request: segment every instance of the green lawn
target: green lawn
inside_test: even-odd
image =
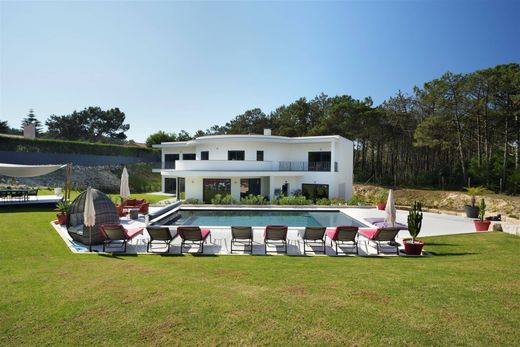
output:
[[[144,193],[146,194],[132,194],[131,193],[130,198],[141,199],[145,199],[151,203],[153,204],[158,202],[162,200],[171,198],[172,197],[152,194],[148,194]],[[54,191],[53,190],[43,189],[39,189],[38,191],[38,195],[53,195]],[[81,192],[79,191],[71,191],[71,200],[74,200]],[[118,194],[107,194],[115,201],[119,201],[120,198]]]
[[[55,217],[53,211],[0,212],[0,281],[2,288],[0,299],[0,346],[38,345],[289,345],[461,345],[504,346],[520,345],[520,238],[501,233],[487,233],[458,236],[425,238],[427,249],[438,256],[425,258],[370,257],[207,256],[132,256],[78,255],[70,253],[48,222]]]

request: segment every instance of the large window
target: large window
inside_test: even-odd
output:
[[[251,194],[256,196],[257,195],[261,195],[261,179],[259,178],[251,178],[247,179],[241,179],[240,182],[240,197],[242,198],[246,197]]]
[[[228,151],[228,160],[245,160],[245,151],[242,151],[235,150],[231,151]]]
[[[302,195],[303,195],[308,199],[310,199],[316,202],[316,200],[323,198],[329,198],[329,186],[326,184],[302,184]]]
[[[217,194],[219,194],[223,197],[227,195],[231,194],[231,179],[203,179],[203,199],[205,203],[211,203],[211,199]]]
[[[308,155],[308,171],[330,171],[331,169],[331,152],[309,152]]]
[[[176,194],[176,185],[177,183],[175,178],[165,178],[164,185],[164,191],[165,193]]]
[[[196,154],[194,153],[187,153],[183,154],[183,160],[196,160]]]
[[[264,151],[257,151],[257,161],[263,161],[264,159]]]
[[[179,160],[179,154],[165,154],[164,157],[165,162],[164,163],[164,169],[175,169],[175,161],[178,160]]]
[[[209,160],[209,151],[201,151],[201,160]]]

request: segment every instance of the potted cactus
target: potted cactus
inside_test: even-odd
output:
[[[376,205],[378,210],[385,210],[386,207],[387,193],[385,190],[382,190],[376,197]]]
[[[479,212],[478,217],[479,219],[474,220],[475,227],[476,231],[488,231],[491,223],[492,222],[488,220],[484,220],[486,208],[486,205],[484,199],[481,199],[481,201],[479,207]]]
[[[57,211],[61,212],[57,214],[58,224],[63,225],[67,223],[67,214],[69,210],[70,206],[70,203],[66,200],[61,200],[57,202],[56,207],[56,211]]]
[[[422,205],[420,202],[414,201],[413,205],[409,212],[408,219],[408,228],[409,232],[412,237],[412,241],[408,240],[404,241],[405,251],[407,255],[421,255],[424,244],[423,241],[416,240],[416,238],[419,234],[421,230],[422,224],[423,215],[422,210]]]

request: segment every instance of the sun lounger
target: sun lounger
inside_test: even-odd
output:
[[[267,251],[267,245],[277,246],[281,244],[284,248],[284,253],[287,253],[287,234],[288,228],[287,226],[273,225],[269,225],[265,227],[264,236],[264,254],[271,253],[277,253],[277,251]]]
[[[251,226],[232,226],[231,229],[232,234],[231,245],[231,254],[234,251],[233,246],[239,244],[244,246],[244,252],[249,251],[252,255],[253,243],[253,232]],[[249,250],[248,247],[246,247],[249,246]]]
[[[132,230],[128,230],[124,228],[121,224],[107,224],[103,225],[100,225],[99,229],[104,237],[103,244],[103,251],[104,253],[107,247],[111,247],[115,243],[120,243],[120,246],[117,248],[123,248],[122,253],[126,253],[126,248],[128,241],[137,235],[142,232],[143,228],[137,228]]]
[[[396,254],[399,255],[399,245],[395,239],[401,229],[398,227],[393,227],[391,228],[386,228],[368,229],[360,230],[359,233],[368,239],[368,242],[375,244],[377,251],[379,255],[382,249],[382,245],[387,245],[395,248]]]
[[[182,238],[181,247],[181,255],[183,252],[184,245],[188,243],[193,244],[199,244],[199,252],[196,253],[204,253],[204,243],[209,236],[211,243],[211,235],[210,230],[206,229],[201,229],[197,226],[179,226],[177,229],[177,234]]]
[[[331,242],[331,248],[333,245],[333,241],[335,244],[335,252],[338,256],[338,244],[344,245],[346,244],[350,246],[355,249],[355,253],[359,255],[358,244],[358,240],[359,236],[358,231],[359,228],[355,226],[337,226],[336,228],[328,229],[326,232],[326,234],[329,238]]]
[[[169,253],[170,249],[171,243],[179,234],[172,235],[170,231],[169,227],[159,226],[147,226],[146,229],[150,237],[150,239],[147,245],[147,253]],[[152,247],[154,243],[161,243],[167,246],[166,251],[160,252],[154,252]]]
[[[307,244],[312,250],[312,245],[317,243],[323,247],[321,253],[326,254],[325,247],[325,242],[324,235],[327,227],[315,227],[307,226],[304,231],[304,233],[302,237],[303,241],[303,251],[306,256]],[[318,253],[315,250],[314,253]]]

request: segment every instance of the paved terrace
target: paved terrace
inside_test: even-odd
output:
[[[424,212],[423,226],[420,236],[432,236],[475,233],[472,220],[464,217],[445,214],[432,213]],[[219,255],[230,254],[231,233],[229,227],[205,227],[211,229],[212,241],[207,240],[204,249],[204,254],[213,255]],[[385,217],[385,212],[372,208],[343,208],[339,209],[369,226],[373,226],[366,222],[365,218]],[[303,255],[303,245],[301,237],[304,228],[289,228],[288,235],[288,255]],[[149,237],[145,229],[142,234],[138,235],[131,240],[127,247],[127,254],[146,254],[146,245]],[[89,248],[72,240],[64,227],[51,223],[73,253],[89,253]],[[253,228],[253,255],[264,255],[264,248],[263,227]],[[375,246],[367,242],[366,238],[359,236],[359,255],[377,255]],[[145,226],[144,217],[140,216],[138,220],[131,220],[122,217],[121,222],[125,228],[137,228]],[[180,238],[176,238],[172,243],[170,254],[180,254]],[[406,225],[408,211],[397,210],[397,221]],[[402,244],[402,239],[411,237],[407,231],[402,229],[397,238],[398,242]],[[327,238],[326,247],[326,255],[336,255]],[[395,256],[395,248],[387,247],[383,256]],[[197,245],[190,248],[185,247],[184,251],[195,252],[199,249]],[[102,246],[93,246],[93,250],[98,253],[102,250]],[[176,233],[176,226],[170,226],[171,233]],[[348,247],[344,247],[346,251],[352,251]],[[315,250],[320,250],[320,246],[316,246]],[[239,251],[233,254],[244,254]],[[314,255],[311,251],[306,255]]]

